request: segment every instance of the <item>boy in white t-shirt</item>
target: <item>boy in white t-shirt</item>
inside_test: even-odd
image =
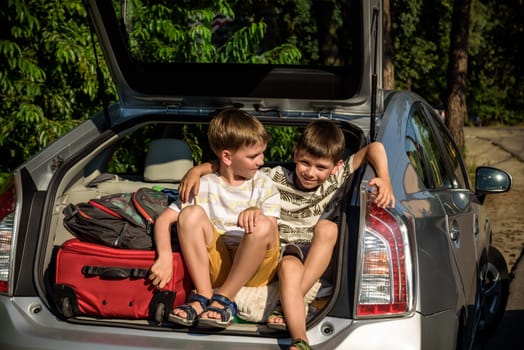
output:
[[[342,131],[333,121],[322,119],[311,122],[304,131],[294,150],[293,160],[296,166],[293,171],[280,166],[272,168],[261,168],[262,172],[268,174],[278,187],[281,199],[281,219],[279,223],[280,238],[283,252],[283,257],[278,270],[281,304],[283,310],[276,310],[268,319],[268,326],[273,328],[288,329],[294,344],[291,348],[307,347],[306,317],[303,305],[304,296],[327,269],[338,237],[337,210],[342,200],[340,188],[353,172],[367,160],[374,166],[378,178],[372,179],[369,184],[377,188],[375,201],[380,207],[395,206],[395,201],[389,176],[387,158],[383,145],[378,142],[371,143],[346,159],[342,160],[345,144],[345,139]],[[188,172],[178,188],[182,199],[199,190],[199,176],[210,172],[217,166],[213,163],[202,163]]]
[[[243,286],[265,286],[275,275],[279,258],[279,237],[277,224],[280,214],[280,197],[277,188],[268,176],[258,171],[263,164],[264,154],[270,136],[258,119],[240,110],[231,108],[223,111],[211,121],[208,132],[209,144],[220,162],[219,170],[201,178],[199,193],[187,203],[174,203],[161,214],[155,223],[154,236],[158,257],[151,268],[150,278],[155,286],[162,288],[172,277],[172,265],[170,235],[170,226],[176,222],[181,250],[195,289],[184,305],[175,308],[169,316],[169,320],[180,325],[216,328],[225,328],[232,323],[236,312],[235,296]]]

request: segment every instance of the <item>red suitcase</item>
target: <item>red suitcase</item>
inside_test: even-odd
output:
[[[190,278],[179,252],[173,252],[173,276],[169,284],[160,291],[152,285],[147,277],[148,272],[155,259],[155,250],[138,250],[114,248],[94,243],[83,242],[75,238],[65,242],[58,251],[56,261],[56,303],[59,310],[66,318],[81,315],[87,315],[104,318],[147,319],[152,319],[159,323],[166,320],[173,307],[184,303],[191,286]]]

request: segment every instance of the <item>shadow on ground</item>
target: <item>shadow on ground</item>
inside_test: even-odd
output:
[[[524,349],[524,335],[523,331],[524,319],[524,310],[507,310],[493,337],[491,337],[486,341],[476,347],[475,350],[519,350]]]
[[[524,251],[523,249],[511,271],[511,280],[509,297],[505,313],[500,323],[492,335],[485,341],[474,348],[474,350],[519,350],[524,349],[524,269],[524,261],[523,259]]]

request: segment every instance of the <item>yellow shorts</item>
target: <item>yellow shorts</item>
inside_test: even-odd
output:
[[[215,230],[214,235],[214,239],[212,243],[208,248],[209,264],[210,277],[213,288],[221,286],[225,280],[231,268],[236,252],[238,248],[238,244],[226,244],[223,235],[221,235]],[[256,272],[246,284],[246,286],[257,287],[266,285],[274,278],[279,262],[279,243],[277,239],[273,248],[266,250],[265,256],[263,261]],[[275,234],[278,238],[278,233]]]

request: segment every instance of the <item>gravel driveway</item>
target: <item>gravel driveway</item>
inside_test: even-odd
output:
[[[486,165],[493,166],[506,170],[512,175],[513,181],[512,189],[506,193],[486,196],[485,206],[493,227],[493,241],[495,246],[499,248],[504,255],[510,271],[521,256],[524,246],[524,127],[464,127],[466,147],[466,161],[469,171],[473,173],[475,166]]]
[[[512,174],[513,182],[513,188],[507,193],[487,196],[486,207],[493,226],[493,237],[494,245],[500,248],[505,256],[513,277],[511,282],[509,299],[503,319],[496,331],[490,338],[476,346],[474,350],[516,350],[524,349],[524,338],[522,334],[522,325],[524,321],[524,299],[522,291],[524,290],[524,266],[521,258],[524,244],[524,127],[505,127],[501,128],[479,127],[465,128],[466,150],[466,161],[471,169],[479,165],[490,165],[505,169]]]

